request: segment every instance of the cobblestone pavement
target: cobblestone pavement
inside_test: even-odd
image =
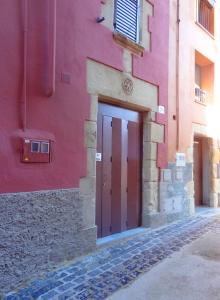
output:
[[[117,290],[129,284],[137,278],[141,274],[148,271],[158,263],[194,240],[211,230],[220,230],[220,217],[213,217],[197,216],[197,217],[178,222],[159,229],[145,232],[125,240],[101,249],[76,261],[71,262],[68,266],[63,267],[52,273],[48,273],[45,277],[31,282],[27,287],[5,295],[4,300],[22,300],[39,299],[44,300],[51,299],[62,300],[66,299],[75,300],[93,299],[101,300],[106,298]]]

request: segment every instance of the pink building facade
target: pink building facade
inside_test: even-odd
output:
[[[1,4],[1,79],[1,136],[0,211],[0,240],[4,249],[0,263],[1,289],[8,289],[29,278],[30,274],[41,272],[59,263],[95,249],[97,236],[101,237],[140,226],[150,227],[157,226],[166,221],[167,217],[160,209],[160,200],[161,170],[167,166],[168,120],[168,58],[169,36],[169,0],[131,0],[126,12],[134,9],[136,16],[134,27],[136,36],[131,38],[119,25],[123,14],[123,1],[104,0],[37,0],[20,1],[3,0]],[[120,176],[115,186],[113,172]],[[132,13],[123,20],[125,21],[132,17]],[[127,125],[127,130],[123,131],[123,124]],[[121,145],[116,150],[115,145]]]

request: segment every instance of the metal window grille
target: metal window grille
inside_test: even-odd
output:
[[[205,104],[207,101],[208,94],[207,91],[201,89],[199,86],[195,85],[195,100],[198,102]]]
[[[139,42],[139,28],[138,24],[139,20],[139,0],[115,0],[115,11],[114,26],[115,30],[123,34],[129,38],[131,40],[137,43]]]

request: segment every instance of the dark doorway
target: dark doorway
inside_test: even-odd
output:
[[[194,139],[194,166],[193,170],[194,180],[194,192],[195,206],[201,206],[203,203],[203,156],[202,138],[196,137]]]
[[[141,186],[140,182],[141,162],[141,120],[138,112],[102,103],[99,103],[97,125],[97,157],[96,168],[97,172],[96,177],[97,181],[96,194],[96,222],[98,229],[98,237],[102,237],[140,226],[141,196]]]
[[[206,137],[199,137],[199,136],[194,138],[194,165],[193,169],[194,183],[194,190],[195,206],[199,206],[203,205],[208,206],[210,205],[210,191],[211,169],[211,163],[210,159],[211,155],[210,144],[210,139]]]
[[[208,151],[209,148],[208,139],[200,137],[195,137],[194,140],[193,158],[194,162],[193,170],[194,184],[194,190],[195,206],[208,205],[209,203],[209,163],[210,165]]]

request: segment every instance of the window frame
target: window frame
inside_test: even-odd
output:
[[[32,140],[31,143],[31,153],[40,153],[41,147],[41,142],[40,141]],[[34,149],[35,145],[39,145],[37,147],[37,150]]]
[[[212,5],[208,0],[196,0],[196,23],[205,31],[211,36],[214,37],[215,31],[215,0],[212,1]],[[209,28],[207,27],[205,23],[201,21],[200,4],[201,2],[205,2],[204,3],[207,7],[207,9],[210,9],[209,16]],[[203,17],[204,19],[204,16]]]
[[[140,45],[141,40],[140,33],[141,23],[140,25],[141,19],[141,1],[143,0],[136,0],[137,2],[137,6],[136,23],[136,40],[131,39],[129,36],[119,30],[117,30],[117,6],[118,0],[114,0],[114,22],[113,24],[115,33],[118,33],[122,35],[128,39],[132,42],[137,44]],[[128,0],[131,1],[133,0]]]

